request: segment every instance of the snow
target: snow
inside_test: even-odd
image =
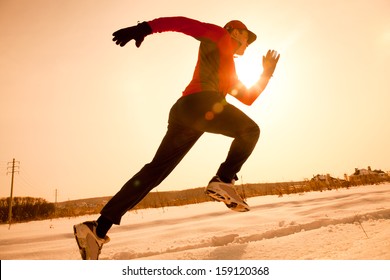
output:
[[[100,259],[107,260],[127,260],[132,259],[147,260],[390,260],[390,183],[380,185],[364,186],[320,192],[315,192],[277,196],[266,196],[251,198],[247,201],[251,208],[251,212],[239,213],[228,210],[222,203],[210,202],[192,205],[133,211],[128,212],[123,218],[121,226],[114,226],[109,233],[111,241],[104,246]],[[87,220],[97,219],[98,215],[73,218],[65,218],[24,223],[8,225],[0,225],[0,260],[75,260],[80,259],[77,246],[74,239],[72,225]]]

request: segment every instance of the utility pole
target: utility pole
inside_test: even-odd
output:
[[[55,214],[56,216],[57,206],[57,201],[58,193],[58,189],[55,189]]]
[[[7,176],[10,172],[12,174],[11,179],[11,188],[9,204],[9,212],[8,217],[9,223],[9,227],[10,229],[12,218],[12,213],[13,195],[14,175],[15,173],[19,173],[19,171],[14,169],[18,168],[20,167],[15,165],[20,163],[19,161],[15,161],[15,159],[14,158],[12,162],[8,162],[8,164],[12,164],[12,166],[7,167],[7,170],[12,167],[12,171],[9,172],[7,171]]]

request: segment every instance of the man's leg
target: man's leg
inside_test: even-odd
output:
[[[225,203],[227,207],[235,211],[243,212],[249,211],[249,207],[237,192],[232,183],[232,180],[237,178],[237,174],[252,152],[258,140],[260,133],[258,125],[241,111],[232,105],[227,103],[225,99],[215,92],[203,92],[188,96],[179,100],[180,105],[175,109],[179,112],[176,114],[181,119],[172,120],[183,125],[201,131],[220,134],[234,138],[226,159],[220,166],[215,176],[210,182],[206,189],[206,193],[214,199]]]
[[[152,161],[146,165],[124,185],[121,189],[104,207],[101,212],[101,215],[115,224],[119,224],[122,216],[130,209],[139,203],[152,189],[160,184],[172,171],[188,152],[203,133],[182,127],[169,124],[168,130],[159,147]]]
[[[176,103],[172,108],[170,113],[168,129],[152,161],[146,165],[124,185],[121,189],[104,207],[101,212],[101,216],[95,221],[81,223],[74,226],[74,233],[81,255],[83,259],[98,259],[103,244],[109,241],[107,233],[113,224],[120,224],[121,219],[124,214],[140,202],[151,190],[162,182],[172,171],[187,153],[204,132],[198,131],[175,123],[174,119],[181,119],[181,117],[177,116]]]
[[[240,170],[242,166],[251,154],[258,140],[260,133],[260,129],[252,120],[239,110],[230,104],[224,104],[222,111],[221,109],[216,112],[213,119],[206,123],[206,127],[210,132],[223,134],[234,138],[226,159],[220,166],[217,172],[217,176],[211,180],[205,191],[209,196],[216,200],[224,203],[229,208],[234,211],[245,212],[250,210],[248,205],[237,192],[232,183],[232,180],[237,178],[237,174]]]
[[[239,110],[228,103],[224,109],[220,116],[216,116],[216,122],[218,123],[222,122],[226,125],[220,124],[222,134],[228,135],[230,134],[234,139],[231,145],[226,159],[220,166],[216,174],[225,182],[230,182],[236,178],[236,174],[240,171],[242,166],[252,153],[256,145],[260,135],[260,129],[256,123]],[[234,117],[233,125],[231,122],[224,120],[224,118],[229,119]],[[226,116],[223,115],[225,112]]]
[[[217,93],[209,92],[205,92],[191,95],[181,101],[180,105],[177,109],[181,118],[178,122],[188,127],[191,127],[197,130],[212,133],[220,134],[234,138],[226,159],[219,167],[217,174],[224,182],[230,183],[236,176],[245,162],[251,154],[257,142],[260,135],[260,128],[256,123],[240,110],[234,106],[226,102],[226,100]]]

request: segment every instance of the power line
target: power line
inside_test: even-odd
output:
[[[20,167],[20,176],[21,182],[20,189],[25,191],[26,193],[30,191],[30,192],[33,191],[36,195],[48,197],[46,184],[36,180],[36,178],[29,173],[25,166],[24,167]]]

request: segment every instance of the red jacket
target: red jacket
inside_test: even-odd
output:
[[[212,24],[200,22],[195,20],[183,17],[170,17],[168,18],[158,18],[148,22],[151,27],[153,33],[157,33],[171,31],[180,32],[193,37],[201,42],[198,55],[198,59],[192,80],[183,92],[183,95],[188,95],[194,93],[205,91],[212,91],[217,92],[224,96],[232,90],[233,86],[237,84],[238,80],[236,72],[233,58],[235,50],[238,46],[237,42],[233,40],[227,30],[221,27]]]

